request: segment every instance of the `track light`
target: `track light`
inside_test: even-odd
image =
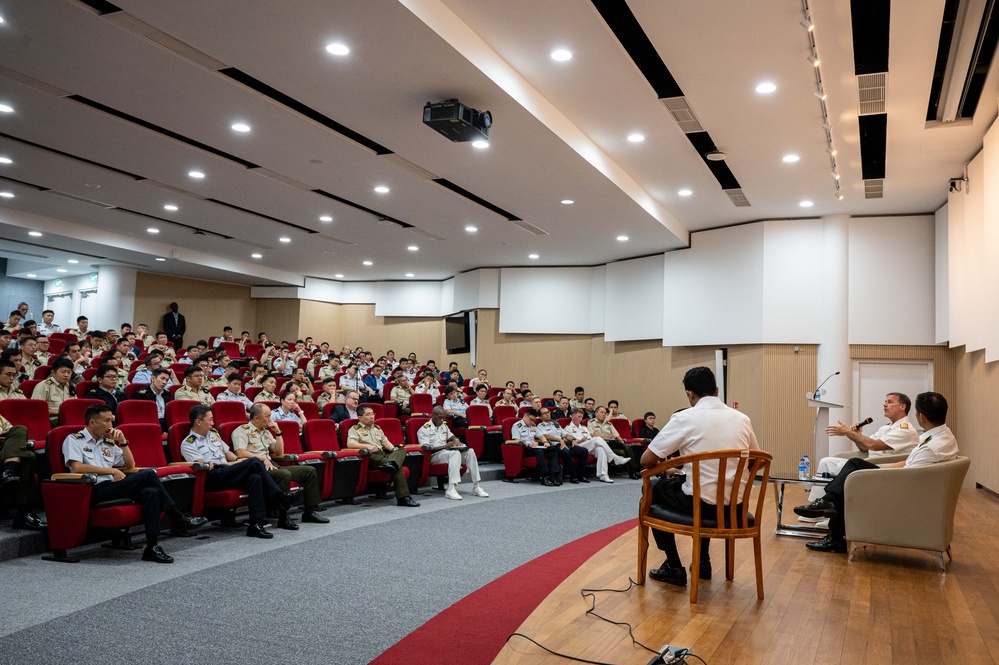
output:
[[[821,63],[817,55],[813,55],[815,56],[809,56],[806,58],[808,62],[812,63],[814,67],[819,67]]]
[[[813,32],[814,30],[814,26],[811,22],[806,20],[803,20],[798,23],[803,27],[809,32]]]

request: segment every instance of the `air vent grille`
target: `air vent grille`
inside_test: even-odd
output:
[[[857,76],[859,99],[859,116],[886,113],[886,100],[887,72],[867,74]]]
[[[737,207],[751,207],[751,205],[744,193],[742,189],[727,189],[723,190],[733,204]]]
[[[117,206],[78,196],[54,190],[46,190],[45,193],[82,203],[98,207],[104,209],[115,209]]]
[[[866,199],[878,199],[883,198],[884,184],[883,179],[877,179],[873,180],[864,180],[865,196]]]
[[[684,133],[702,132],[704,130],[685,97],[675,97],[671,98],[659,99],[664,107],[670,114]]]
[[[537,236],[550,235],[549,233],[539,228],[521,220],[511,222],[514,223],[513,224],[530,233]]]
[[[113,13],[105,14],[103,18],[123,29],[147,40],[198,66],[211,71],[215,71],[226,67],[226,64],[215,59],[185,43],[161,31],[138,19],[124,11],[119,11]]]

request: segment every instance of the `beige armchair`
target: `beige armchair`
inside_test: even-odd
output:
[[[955,459],[923,467],[879,470],[869,469],[856,471],[847,478],[844,489],[846,533],[851,561],[857,544],[878,544],[936,552],[941,570],[946,571],[943,552],[951,559],[950,546],[953,535],[953,522],[959,493],[970,464],[969,458],[962,456]]]
[[[901,461],[905,461],[908,457],[908,453],[903,453],[888,455],[876,456],[871,458],[868,452],[857,450],[835,453],[831,456],[842,459],[859,458],[867,459],[873,463],[879,465]]]

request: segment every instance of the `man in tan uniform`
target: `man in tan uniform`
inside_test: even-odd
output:
[[[2,475],[0,475],[0,487],[4,493],[16,492],[17,514],[12,525],[13,529],[44,530],[47,524],[31,511],[31,505],[35,495],[35,453],[27,448],[27,428],[23,426],[14,426],[2,416],[0,416],[0,459],[3,465]]]
[[[18,373],[15,364],[9,361],[0,361],[0,400],[9,399],[27,399],[21,390],[14,385]]]
[[[390,400],[397,403],[400,415],[410,415],[411,412],[409,404],[413,391],[409,384],[408,378],[400,374],[397,386],[393,387],[390,396]]]
[[[70,379],[73,372],[73,362],[66,358],[60,358],[53,362],[51,375],[45,380],[35,386],[32,395],[32,399],[39,399],[47,402],[49,411],[50,423],[54,426],[58,425],[59,419],[59,409],[63,401],[73,398],[70,389]]]
[[[406,454],[404,447],[393,446],[379,426],[374,424],[374,413],[370,406],[361,404],[356,407],[359,422],[349,429],[347,443],[348,449],[365,450],[370,451],[369,466],[392,476],[398,505],[408,507],[417,507],[421,505],[411,497],[407,480],[403,470],[403,465]]]
[[[174,394],[174,399],[181,400],[195,400],[200,402],[206,406],[211,406],[215,400],[208,387],[204,385],[205,381],[205,371],[201,366],[194,364],[187,367],[184,374],[185,382]]]

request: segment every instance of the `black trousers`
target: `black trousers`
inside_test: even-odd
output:
[[[675,476],[661,481],[653,485],[653,503],[660,505],[675,511],[693,515],[693,497],[684,493],[682,489],[685,476]],[[675,534],[654,529],[652,532],[658,548],[666,553],[668,565],[673,568],[682,567],[675,541]],[[701,538],[700,561],[710,561],[709,547],[710,539]],[[715,511],[715,506],[701,501],[702,515],[707,511]]]
[[[249,518],[251,522],[258,523],[266,521],[267,514],[266,501],[281,493],[281,490],[267,471],[261,459],[257,458],[251,458],[226,466],[217,466],[208,473],[206,479],[206,490],[213,491],[232,489],[242,489],[247,491],[248,497]]]
[[[553,445],[546,447],[541,447],[540,445],[533,449],[536,457],[539,476],[543,477],[547,475],[554,479],[557,478],[561,470],[559,463],[559,449]]]
[[[845,535],[845,523],[844,512],[845,508],[844,491],[846,478],[855,471],[863,469],[876,469],[880,467],[862,458],[850,458],[841,470],[826,486],[824,499],[830,502],[835,506],[837,513],[830,518],[829,527],[831,536],[837,540],[842,540]]]
[[[23,512],[29,507],[35,497],[35,480],[34,476],[36,459],[34,452],[25,448],[28,434],[26,427],[22,426],[13,426],[7,433],[0,451],[0,464],[4,460],[10,458],[19,458],[18,470],[19,480],[16,497],[18,508]]]
[[[569,468],[570,478],[578,480],[585,477],[588,457],[588,453],[587,449],[581,446],[573,446],[565,448],[558,448],[558,454],[562,466]]]
[[[153,469],[145,469],[125,476],[123,480],[115,482],[105,481],[96,484],[91,491],[91,504],[127,498],[140,503],[143,507],[143,519],[148,546],[157,545],[160,531],[160,513],[175,510],[174,503]]]
[[[304,506],[307,511],[318,507],[320,500],[320,495],[316,470],[310,465],[293,465],[289,466],[278,466],[267,472],[282,492],[289,492],[292,480],[302,486]]]

